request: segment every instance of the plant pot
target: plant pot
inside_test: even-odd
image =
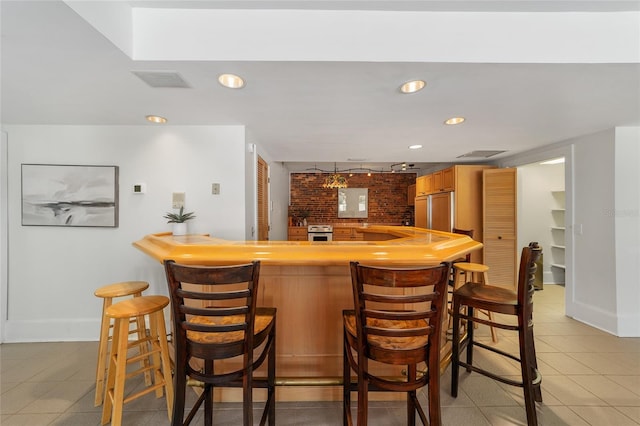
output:
[[[173,229],[172,231],[173,235],[185,235],[188,233],[187,230],[187,225],[186,221],[181,223],[173,223]]]

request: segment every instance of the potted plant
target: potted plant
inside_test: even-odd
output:
[[[196,218],[194,212],[184,212],[184,206],[181,206],[178,213],[171,212],[164,215],[163,218],[168,219],[168,223],[173,223],[173,235],[187,235],[187,221],[191,219]]]

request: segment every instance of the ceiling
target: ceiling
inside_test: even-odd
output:
[[[272,33],[254,34],[253,45],[259,51],[215,61],[215,49],[206,53],[214,59],[191,59],[177,36],[161,44],[159,59],[131,59],[110,31],[96,29],[96,19],[80,11],[77,1],[0,1],[1,33],[1,120],[2,124],[149,125],[143,118],[150,113],[167,117],[169,125],[245,125],[249,141],[257,143],[272,160],[286,162],[293,168],[378,168],[388,170],[391,163],[407,162],[417,169],[440,163],[483,161],[474,157],[457,158],[476,149],[506,151],[491,160],[617,126],[640,125],[640,54],[624,55],[624,43],[616,42],[616,31],[605,31],[584,42],[582,57],[573,60],[570,40],[556,40],[542,55],[533,47],[498,53],[489,60],[473,51],[489,54],[489,45],[450,46],[452,60],[444,60],[448,52],[430,61],[420,49],[433,49],[435,43],[418,43],[400,58],[384,60],[394,46],[394,28],[367,35],[370,39],[388,41],[371,47],[370,57],[362,48],[350,56],[345,47],[327,34],[327,47],[310,40],[304,59],[283,57],[254,42]],[[339,1],[254,1],[147,1],[113,2],[126,7],[201,9],[221,9],[279,13],[293,8],[312,12],[373,10],[385,19],[395,13],[455,12],[461,15],[437,15],[436,19],[467,19],[469,12],[524,14],[534,19],[551,14],[565,20],[563,13],[584,12],[579,18],[598,19],[618,13],[639,13],[639,1]],[[152,88],[131,71],[158,71],[178,73],[188,88]],[[217,84],[217,75],[227,71],[243,76],[247,86],[232,91]],[[428,82],[425,89],[415,94],[400,94],[399,85],[417,77]],[[593,60],[588,53],[608,50],[608,43],[623,48],[619,58],[609,61],[600,56]],[[466,116],[466,122],[455,127],[442,123],[451,116]],[[294,40],[307,29],[284,28],[289,39]],[[483,28],[468,28],[470,39],[483,37]],[[639,46],[640,37],[628,39],[629,51]],[[196,53],[197,39],[193,41],[193,58],[203,58]],[[408,150],[412,144],[423,144],[422,150]],[[335,21],[335,34],[340,32],[341,21]],[[505,41],[520,35],[502,34]],[[332,15],[357,19],[358,15]],[[176,52],[176,59],[163,57]],[[342,54],[355,60],[340,60]]]

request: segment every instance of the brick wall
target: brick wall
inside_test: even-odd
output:
[[[368,218],[338,218],[337,205],[337,189],[324,189],[322,185],[327,174],[317,173],[291,173],[291,179],[289,216],[293,217],[294,225],[299,217],[298,211],[305,210],[309,211],[308,224],[354,223],[362,223],[399,225],[407,218],[413,225],[413,206],[407,206],[407,190],[409,185],[415,183],[416,173],[372,173],[371,177],[364,173],[357,173],[350,177],[346,174],[342,174],[348,179],[348,188],[368,188]]]

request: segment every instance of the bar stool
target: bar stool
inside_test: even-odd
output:
[[[104,381],[106,373],[109,342],[111,339],[110,329],[112,328],[111,320],[105,316],[105,312],[113,303],[114,298],[130,296],[136,297],[140,297],[143,291],[149,287],[148,283],[144,281],[126,281],[103,286],[94,291],[94,295],[103,299],[103,304],[98,354],[96,373],[96,388],[94,405],[99,406],[103,403],[104,391]],[[130,333],[138,333],[138,339],[144,337],[145,329],[144,324],[138,317],[132,322],[136,322],[136,327]],[[145,381],[148,386],[151,382],[150,373],[146,373]],[[142,345],[140,350],[144,350],[144,345]]]
[[[489,269],[488,265],[470,262],[457,262],[452,264],[454,279],[454,292],[467,282],[480,283],[484,285],[489,285],[488,273]],[[492,340],[495,344],[498,342],[497,332],[493,326],[490,327]],[[489,320],[493,322],[493,315],[491,311],[481,310],[477,311],[488,316]]]
[[[165,389],[168,416],[171,420],[173,404],[173,386],[164,315],[163,309],[169,304],[169,298],[162,296],[142,296],[125,300],[114,304],[107,308],[105,313],[108,318],[115,319],[112,349],[109,359],[109,363],[105,397],[102,415],[102,426],[110,421],[113,426],[121,426],[123,405],[155,390],[157,399],[161,397]],[[124,398],[125,380],[146,372],[152,372],[153,384],[136,393]],[[129,325],[131,318],[148,317],[149,325],[149,335],[129,343]],[[149,365],[132,372],[127,373],[127,364],[145,359],[149,359]],[[150,351],[128,357],[128,349],[142,344],[150,345]]]

